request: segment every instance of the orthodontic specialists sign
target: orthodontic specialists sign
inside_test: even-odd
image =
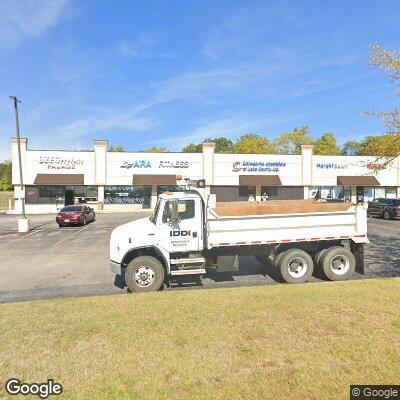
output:
[[[262,161],[234,161],[232,167],[232,171],[235,172],[278,172],[288,164],[286,162],[278,161],[274,162]]]

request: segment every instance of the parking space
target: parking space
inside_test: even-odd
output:
[[[86,295],[125,292],[114,284],[114,275],[109,271],[108,250],[109,235],[114,227],[137,218],[144,217],[145,213],[114,213],[112,214],[98,214],[95,222],[82,227],[71,227],[59,228],[54,219],[55,215],[36,215],[31,217],[33,230],[26,234],[18,234],[16,229],[18,217],[0,214],[0,252],[1,256],[0,269],[0,301],[15,301],[46,297]],[[369,237],[371,242],[366,249],[366,260],[367,272],[365,277],[388,276],[400,276],[400,220],[388,221],[373,218],[369,223]],[[253,285],[275,283],[274,278],[252,257],[241,257],[239,273],[208,276],[203,281],[203,288],[227,286]],[[354,278],[362,278],[359,274]]]

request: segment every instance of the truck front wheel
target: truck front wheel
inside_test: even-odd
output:
[[[351,251],[344,247],[337,246],[331,248],[322,256],[321,261],[323,270],[327,278],[333,281],[337,281],[344,280],[348,279],[354,273],[356,265],[356,261],[354,256]]]
[[[303,283],[309,280],[313,272],[314,265],[311,256],[304,251],[299,249],[290,249],[278,255],[277,266],[279,269],[283,279],[288,283]]]
[[[125,281],[128,288],[131,292],[146,292],[159,290],[163,285],[165,273],[163,266],[156,258],[149,256],[141,256],[132,260],[128,265],[125,272]]]

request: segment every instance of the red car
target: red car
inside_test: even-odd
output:
[[[85,205],[71,205],[67,206],[60,210],[56,217],[56,221],[60,227],[68,225],[86,225],[87,223],[95,220],[95,213],[93,209]]]

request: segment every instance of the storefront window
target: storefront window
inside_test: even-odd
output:
[[[387,187],[386,190],[386,198],[396,198],[397,196],[397,188],[395,187]]]
[[[91,198],[95,198],[97,201],[98,195],[98,187],[96,186],[86,186],[86,197]]]
[[[25,200],[26,204],[36,204],[38,203],[39,195],[39,188],[35,186],[26,186],[25,189]]]
[[[184,190],[185,187],[184,186],[176,185],[158,185],[157,188],[157,196],[165,192],[173,192],[180,191]]]
[[[268,196],[268,199],[277,198],[278,198],[278,187],[270,187],[262,186],[261,189],[261,196],[265,195]]]
[[[269,186],[261,186],[261,199],[266,196],[270,200],[279,200],[300,199],[304,199],[304,190],[302,186],[283,186],[279,187]]]
[[[134,186],[105,186],[105,195],[104,204],[142,204],[144,208],[150,208],[151,194],[151,185],[138,185]]]
[[[362,200],[366,202],[371,201],[378,198],[396,198],[397,196],[397,188],[395,187],[362,187],[364,188],[359,188],[363,190],[363,198],[358,200]]]
[[[254,198],[255,200],[256,192],[256,187],[254,186],[239,186],[238,191],[238,199],[241,201],[246,201],[250,199],[248,198]]]
[[[65,187],[68,189],[74,190],[74,193],[75,197],[86,197],[86,190],[85,186],[73,186],[71,187]]]
[[[385,198],[386,196],[386,191],[384,187],[375,187],[374,190],[374,198]]]
[[[319,199],[332,200],[351,201],[351,187],[343,186],[317,186],[315,187],[311,187],[309,191],[309,198]]]
[[[364,202],[366,202],[374,200],[375,196],[374,195],[374,187],[364,187],[364,193],[363,198]]]
[[[98,190],[97,186],[50,186],[46,185],[40,186],[32,186],[28,185],[26,188],[26,204],[52,204],[63,205],[65,200],[65,191],[68,190],[72,191],[75,200],[86,199],[83,201],[97,201],[98,194]]]

